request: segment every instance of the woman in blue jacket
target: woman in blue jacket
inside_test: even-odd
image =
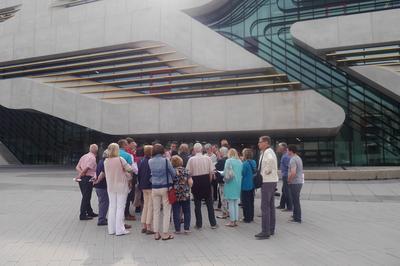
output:
[[[242,199],[243,215],[244,217],[243,222],[248,223],[252,222],[254,218],[254,190],[253,175],[256,171],[256,163],[253,159],[253,151],[247,148],[243,150],[243,165],[242,176],[243,176],[241,189],[242,191]]]
[[[238,205],[240,197],[241,192],[242,172],[242,163],[239,158],[238,153],[235,149],[230,149],[228,152],[228,158],[226,161],[224,171],[224,183],[225,181],[224,190],[224,198],[227,200],[229,209],[230,221],[226,226],[233,227],[238,225],[239,215],[239,205]]]
[[[153,158],[149,160],[149,165],[151,173],[152,192],[153,208],[153,227],[155,234],[155,239],[158,240],[162,238],[164,240],[169,240],[174,238],[172,234],[169,233],[170,218],[171,212],[171,205],[169,201],[168,194],[168,190],[173,184],[173,180],[176,175],[175,169],[172,167],[171,163],[168,159],[164,157],[165,151],[164,147],[160,144],[154,144],[152,152]],[[161,233],[159,227],[159,223],[161,215],[161,207],[162,205],[163,217],[163,228]]]

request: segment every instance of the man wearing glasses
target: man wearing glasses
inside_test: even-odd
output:
[[[258,239],[267,239],[275,233],[275,207],[274,196],[278,180],[278,171],[277,158],[275,153],[271,147],[271,138],[268,136],[263,136],[259,138],[258,146],[260,150],[259,166],[260,172],[262,176],[263,182],[261,188],[261,201],[262,223],[262,231],[254,236]]]

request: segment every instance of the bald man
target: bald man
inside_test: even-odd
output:
[[[97,165],[96,158],[98,150],[98,146],[96,144],[92,144],[89,148],[89,152],[82,156],[77,164],[76,169],[78,172],[78,177],[80,177],[75,180],[79,181],[79,186],[81,191],[82,197],[80,209],[80,220],[90,220],[98,216],[96,213],[94,213],[90,203],[93,187],[93,180],[96,176],[96,171]]]

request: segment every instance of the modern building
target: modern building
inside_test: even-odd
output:
[[[217,142],[221,138],[228,138],[235,146],[256,144],[258,135],[270,134],[276,142],[285,141],[299,146],[307,166],[335,166],[394,165],[400,163],[400,30],[397,26],[400,15],[400,1],[362,1],[214,0],[7,0],[0,2],[0,161],[14,159],[26,164],[54,163],[72,164],[94,142],[104,146],[122,136],[132,136],[140,142],[177,140]]]

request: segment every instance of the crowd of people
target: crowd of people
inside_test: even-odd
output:
[[[123,235],[129,234],[131,225],[125,223],[126,220],[136,220],[136,213],[140,213],[140,220],[143,234],[154,235],[155,240],[172,240],[175,234],[189,234],[191,225],[191,200],[194,200],[195,228],[200,230],[203,226],[202,205],[206,206],[211,229],[218,229],[216,218],[227,219],[226,227],[238,227],[239,222],[250,223],[254,221],[254,205],[256,188],[261,190],[261,232],[254,236],[258,239],[266,239],[275,234],[276,208],[293,213],[291,222],[301,223],[300,191],[304,182],[303,165],[296,146],[283,143],[277,145],[276,151],[280,157],[280,168],[282,180],[282,192],[279,206],[275,207],[275,195],[279,178],[278,173],[278,158],[272,147],[271,138],[267,136],[261,136],[258,143],[258,157],[253,149],[247,148],[240,151],[230,147],[228,140],[221,140],[220,146],[216,145],[196,143],[192,146],[185,143],[172,142],[167,150],[162,144],[155,142],[151,145],[145,145],[139,148],[136,142],[131,138],[122,139],[115,143],[111,143],[103,153],[101,158],[97,163],[98,146],[94,144],[90,145],[89,152],[81,157],[76,167],[78,174],[74,179],[79,185],[82,196],[79,220],[90,220],[98,216],[98,226],[108,226],[108,234]],[[94,187],[98,198],[98,215],[91,208],[91,196]],[[174,229],[174,234],[170,232],[171,213]],[[240,212],[241,206],[243,210],[242,216]],[[215,210],[221,214],[216,216]],[[257,177],[261,182],[256,182]]]

